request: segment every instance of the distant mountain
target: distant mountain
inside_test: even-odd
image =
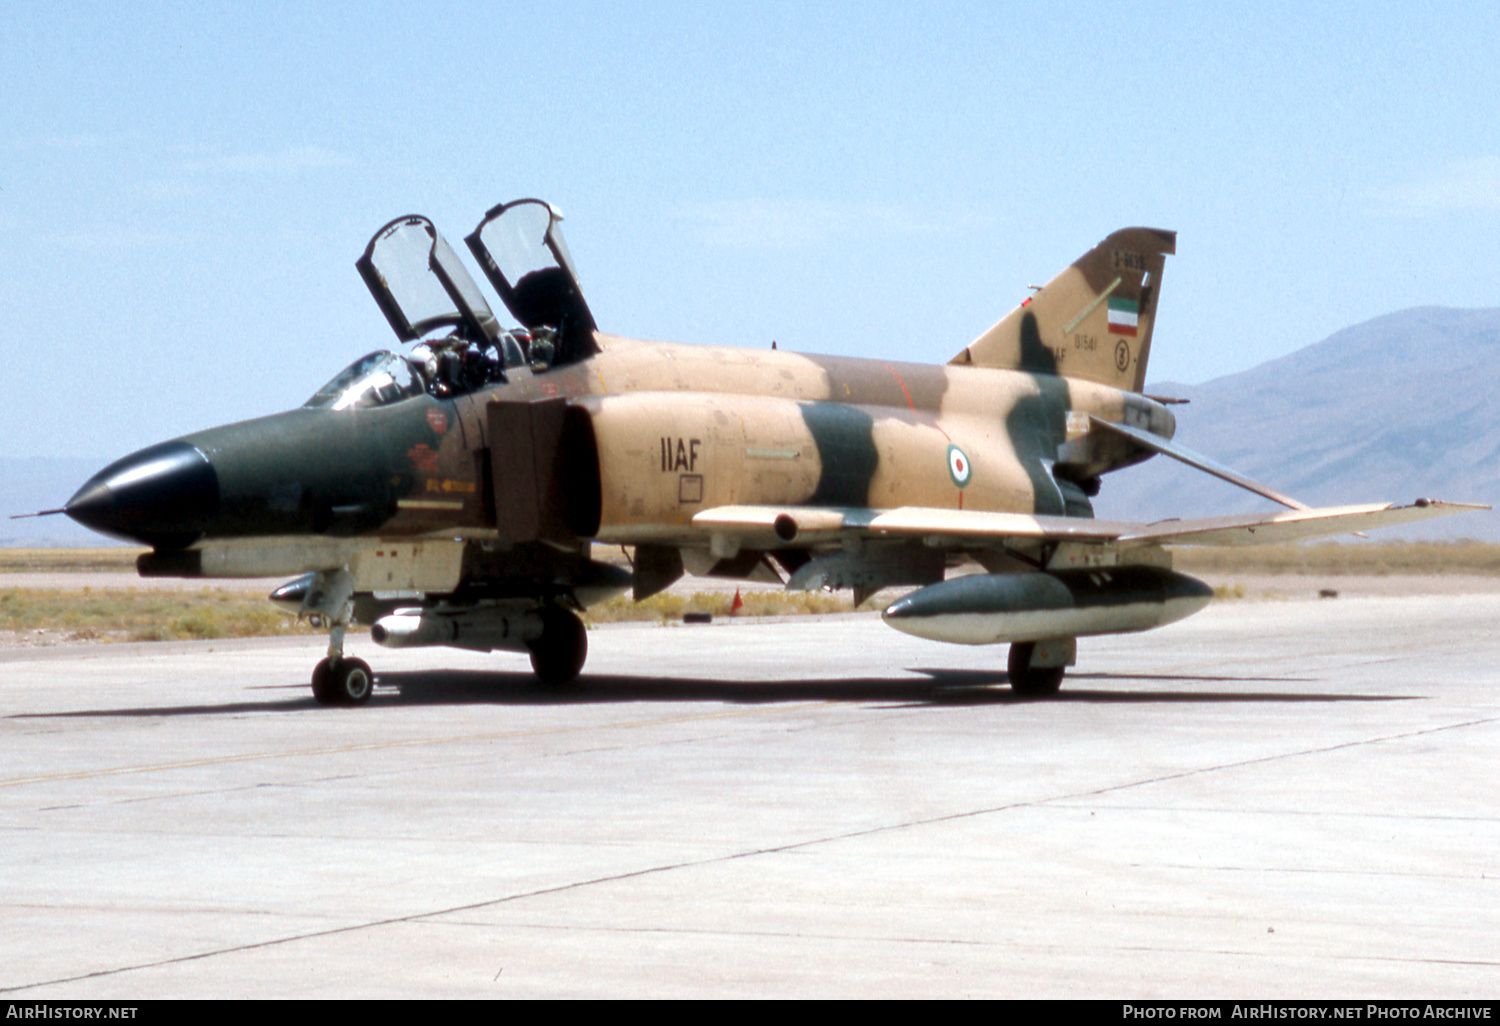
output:
[[[1192,387],[1165,382],[1148,386],[1148,393],[1189,398],[1191,404],[1175,407],[1178,442],[1311,505],[1410,500],[1426,497],[1500,505],[1500,309],[1469,310],[1423,307],[1390,314],[1343,330],[1314,345],[1240,373]],[[1144,465],[1107,475],[1095,506],[1099,518],[1154,519],[1171,516],[1199,516],[1280,508],[1159,455]],[[1473,538],[1500,542],[1500,513],[1473,513],[1372,534],[1376,538]]]

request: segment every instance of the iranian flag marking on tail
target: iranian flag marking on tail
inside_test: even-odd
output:
[[[1133,337],[1137,335],[1139,308],[1138,302],[1131,299],[1110,297],[1108,301],[1108,331],[1113,334],[1127,335]]]

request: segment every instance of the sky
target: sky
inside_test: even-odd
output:
[[[557,204],[588,301],[604,331],[641,337],[942,363],[1102,237],[1127,224],[1173,229],[1149,378],[1196,383],[1249,368],[1375,316],[1417,305],[1500,307],[1500,4],[1446,4],[566,3],[8,4],[0,7],[0,455],[112,459],[171,436],[296,406],[362,353],[398,345],[353,267],[373,232],[399,214],[428,214],[456,247],[492,204],[529,195]]]

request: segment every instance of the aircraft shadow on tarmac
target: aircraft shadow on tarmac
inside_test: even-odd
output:
[[[1311,684],[1311,678],[1092,673],[1071,675],[1060,693],[1040,700],[1014,694],[1003,671],[910,668],[928,680],[904,676],[772,681],[756,681],[589,674],[564,687],[544,687],[529,673],[447,670],[380,673],[370,706],[501,705],[553,705],[652,702],[720,702],[739,704],[818,702],[872,703],[888,708],[1029,704],[1160,704],[1381,702],[1413,699],[1421,696],[1261,690],[1107,690],[1076,687],[1082,681],[1162,682],[1216,684]],[[232,714],[306,711],[319,708],[302,683],[262,685],[261,689],[302,693],[282,700],[165,707],[17,714],[7,718],[115,717]]]

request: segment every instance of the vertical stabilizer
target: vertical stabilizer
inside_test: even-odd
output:
[[[1116,231],[1076,261],[961,352],[949,363],[1065,375],[1137,392],[1143,388],[1165,256],[1175,252],[1175,232],[1137,227]]]

